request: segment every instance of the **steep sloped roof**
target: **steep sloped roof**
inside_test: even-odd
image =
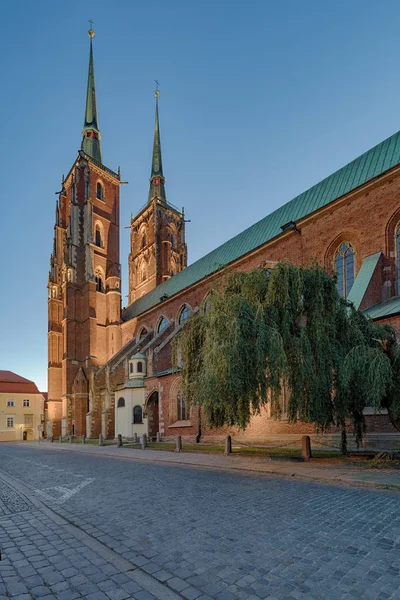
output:
[[[126,321],[150,309],[159,303],[161,297],[165,295],[170,297],[215,272],[220,268],[232,262],[282,233],[281,226],[291,221],[295,222],[336,200],[360,186],[384,173],[400,163],[400,131],[393,135],[345,166],[293,199],[253,225],[189,266],[181,272],[175,275],[128,306],[123,312],[122,318]]]
[[[40,393],[34,382],[26,379],[10,371],[0,370],[0,392],[13,393],[40,394]]]

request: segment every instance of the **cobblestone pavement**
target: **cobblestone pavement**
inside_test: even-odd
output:
[[[333,486],[264,475],[165,465],[51,450],[39,451],[32,448],[2,444],[0,448],[0,472],[11,478],[15,476],[35,492],[31,497],[39,499],[89,539],[112,551],[130,564],[141,568],[134,571],[120,569],[110,577],[106,572],[108,561],[103,556],[101,565],[92,564],[90,549],[81,541],[65,537],[61,526],[42,522],[36,510],[0,518],[0,530],[6,522],[11,531],[22,528],[13,519],[36,519],[34,527],[29,521],[21,535],[24,542],[33,537],[31,552],[39,550],[53,571],[54,559],[72,564],[58,571],[65,580],[64,570],[97,567],[108,589],[103,589],[98,581],[90,579],[90,572],[81,574],[99,588],[94,597],[75,585],[70,574],[68,585],[75,595],[63,597],[44,582],[47,588],[45,598],[73,599],[82,596],[90,599],[150,598],[132,590],[131,596],[119,596],[130,582],[114,579],[118,575],[126,577],[150,574],[149,581],[162,581],[164,593],[175,592],[178,597],[196,600],[321,599],[400,599],[400,498],[398,492]],[[0,563],[10,569],[18,570],[19,557],[12,554]],[[46,558],[44,544],[56,553]],[[31,591],[21,599],[40,597]],[[19,548],[23,560],[29,560],[23,552],[24,545]],[[17,544],[12,533],[10,543]],[[119,587],[113,596],[113,586]]]

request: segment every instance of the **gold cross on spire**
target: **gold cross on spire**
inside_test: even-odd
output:
[[[159,88],[159,82],[156,80],[154,80],[156,84],[156,90],[154,91],[154,95],[157,99],[160,95]]]

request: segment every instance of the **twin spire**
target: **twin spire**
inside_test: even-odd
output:
[[[90,40],[90,50],[89,59],[88,80],[85,115],[82,144],[82,150],[87,154],[97,161],[101,163],[102,161],[100,141],[101,137],[98,125],[95,86],[94,70],[93,53],[92,40],[95,34],[94,30],[90,29],[88,33]]]
[[[81,149],[88,155],[102,164],[101,146],[100,141],[101,137],[98,125],[95,85],[93,53],[92,41],[95,34],[94,30],[90,29],[88,33],[90,40],[90,47],[88,77],[86,104],[82,144]],[[154,95],[156,100],[155,115],[154,137],[149,195],[149,203],[152,199],[157,198],[166,203],[166,196],[164,184],[165,180],[163,174],[159,122],[158,101],[160,93],[159,94],[158,85]]]

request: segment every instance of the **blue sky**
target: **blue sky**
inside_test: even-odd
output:
[[[2,183],[0,233],[1,280],[0,343],[0,369],[9,369],[34,380],[42,390],[47,390],[47,281],[53,234],[55,194],[60,188],[61,175],[69,171],[81,142],[89,47],[87,18],[95,20],[95,71],[104,164],[115,170],[120,164],[123,179],[130,183],[121,190],[121,256],[124,296],[127,292],[127,264],[130,214],[146,203],[151,162],[152,133],[154,118],[154,78],[161,82],[160,114],[164,172],[168,200],[186,210],[189,263],[200,257],[399,129],[400,121],[400,40],[399,36],[400,6],[399,1],[341,0],[330,1],[266,0],[167,0],[67,0],[18,0],[0,4],[0,53],[2,57],[2,91],[0,98]]]

